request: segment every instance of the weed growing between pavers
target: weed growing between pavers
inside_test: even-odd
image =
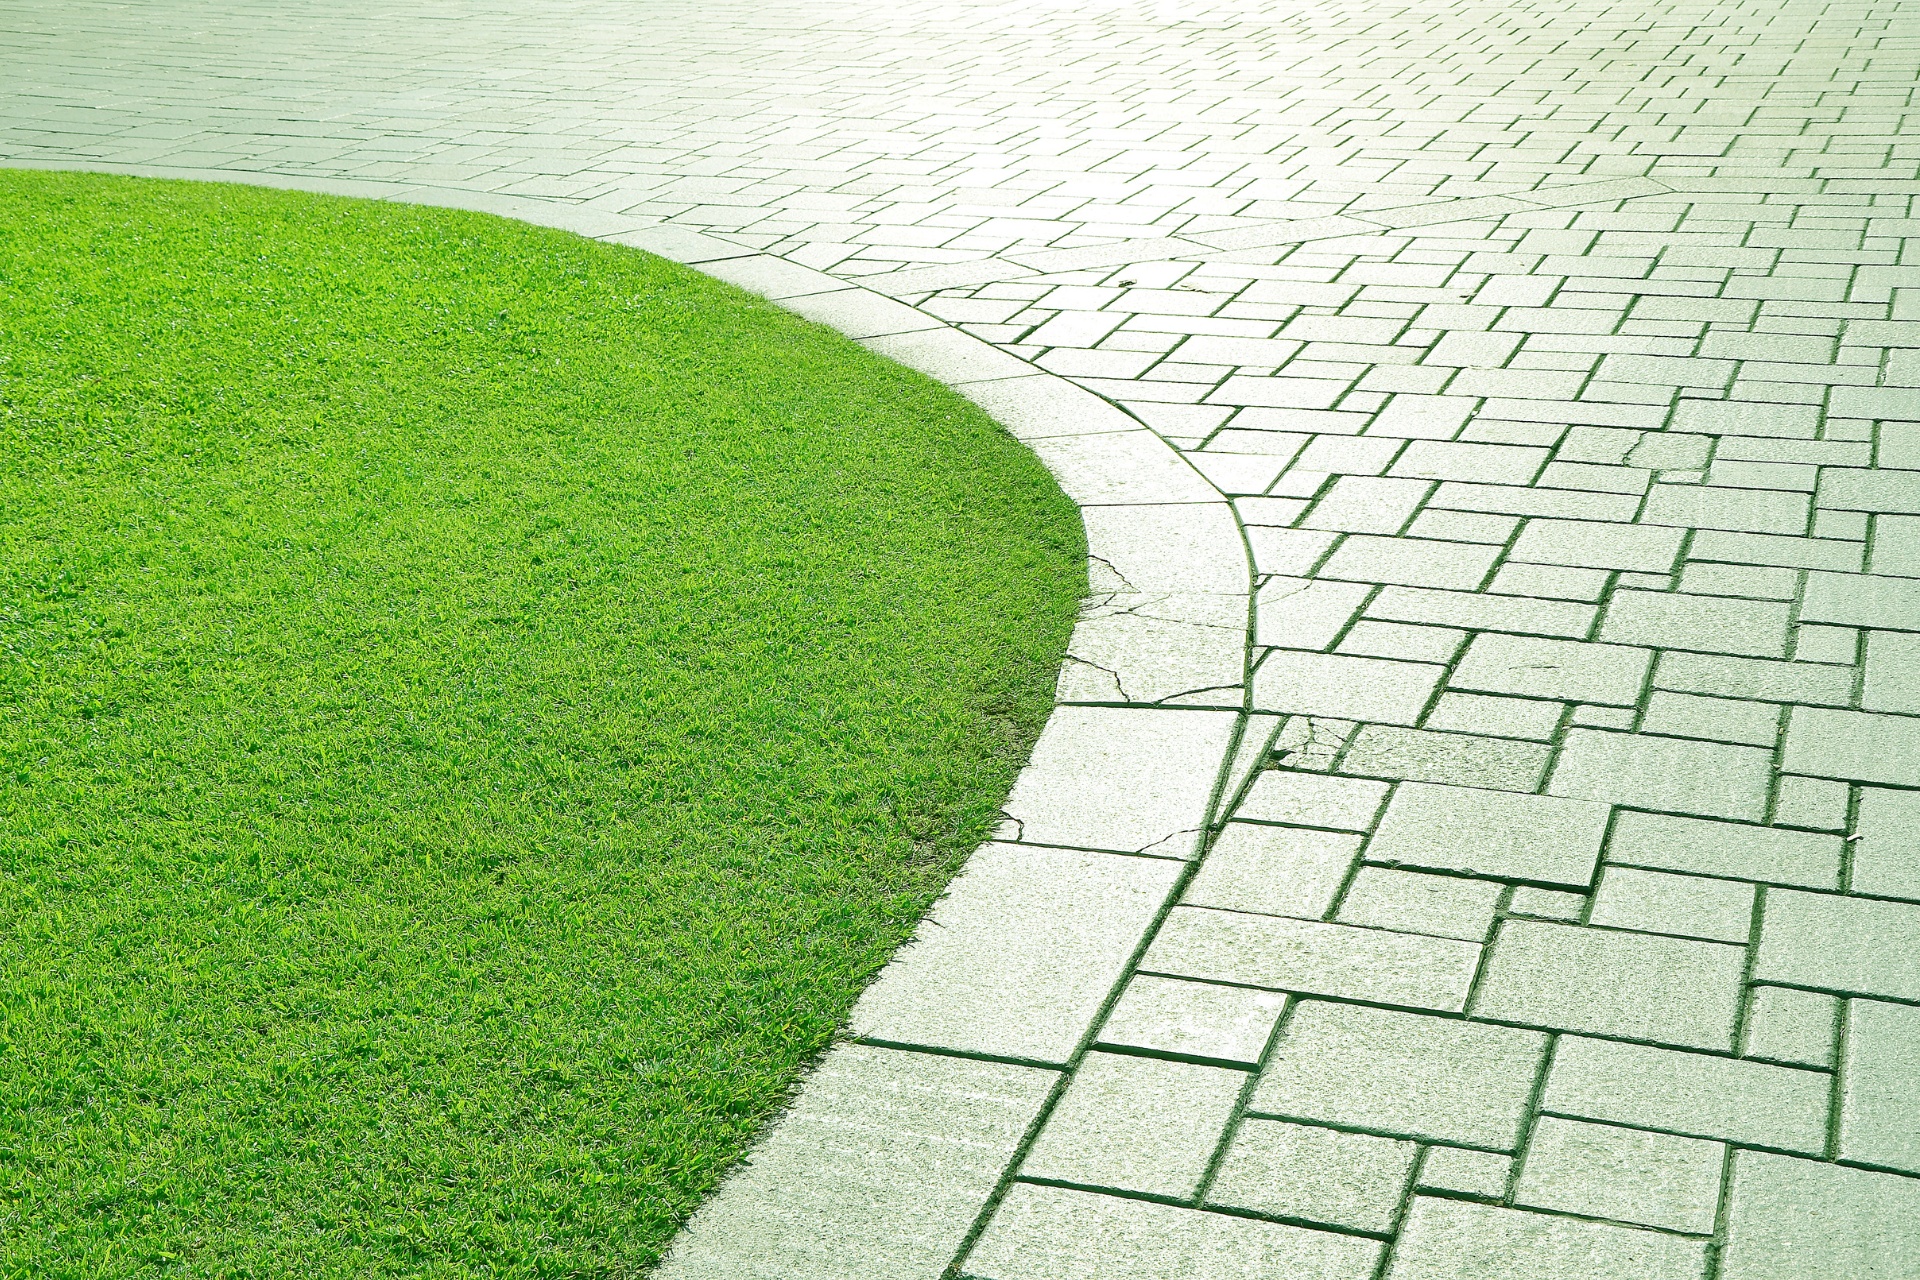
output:
[[[653,1259],[990,823],[1042,719],[1083,580],[1078,518],[1036,460],[955,395],[770,306],[643,254],[481,216],[226,187],[17,172],[0,176],[0,1187],[0,1276],[634,1275]]]

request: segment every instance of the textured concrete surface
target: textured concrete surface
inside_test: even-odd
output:
[[[449,0],[0,4],[0,160],[240,178],[490,209],[653,249],[758,291],[960,388],[1033,446],[1084,510],[1095,561],[1054,724],[1000,831],[855,1021],[927,1096],[861,1149],[795,1139],[843,1110],[837,1051],[755,1159],[693,1224],[668,1275],[1079,1277],[1611,1277],[1880,1280],[1920,1267],[1920,291],[1913,3],[1554,3],[1154,0],[1114,4]],[[927,1133],[974,1143],[936,1197],[855,1194],[849,1186],[919,1187]]]

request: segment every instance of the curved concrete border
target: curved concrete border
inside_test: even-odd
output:
[[[1082,513],[1090,553],[1090,598],[1060,674],[1056,708],[1013,788],[997,838],[975,853],[914,936],[857,1003],[850,1042],[832,1049],[746,1162],[693,1219],[659,1274],[674,1279],[928,1280],[943,1273],[984,1220],[1017,1155],[1199,853],[1208,822],[1263,755],[1278,717],[1246,715],[1251,562],[1230,502],[1155,432],[1103,399],[897,300],[825,273],[700,234],[555,202],[399,182],[317,179],[251,171],[85,163],[12,163],[7,167],[228,182],[490,213],[649,251],[764,297],[944,383],[980,406],[1037,454]]]

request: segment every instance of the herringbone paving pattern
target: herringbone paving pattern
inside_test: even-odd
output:
[[[1165,837],[1143,845],[1104,835],[1102,812],[1021,808],[967,876],[1005,875],[989,927],[1048,933],[1047,883],[1100,883],[1099,904],[1025,981],[1086,984],[1099,1025],[1031,1028],[972,1007],[941,961],[910,959],[875,988],[854,1027],[872,1043],[942,1051],[914,1122],[977,1153],[958,1201],[959,1243],[798,1262],[742,1226],[786,1193],[762,1188],[726,1204],[737,1252],[682,1256],[677,1275],[967,1275],[986,1279],[1782,1280],[1920,1278],[1920,4],[1892,2],[1094,4],[485,2],[21,5],[0,3],[0,157],[418,182],[569,202],[690,228],[866,284],[1126,408],[1230,498],[1256,571],[1252,621],[1210,564],[1181,560],[1181,507],[1136,564],[1102,564],[1062,685],[1038,773],[1063,777],[1109,750],[1115,706],[1163,758]],[[873,1108],[865,1051],[828,1074],[794,1123],[829,1135]],[[1185,769],[1210,782],[1221,732],[1240,744],[1210,810],[1183,816]]]

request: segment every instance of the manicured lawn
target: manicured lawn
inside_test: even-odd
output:
[[[725,1169],[992,819],[1041,721],[1083,581],[1079,521],[1037,461],[958,397],[773,307],[636,252],[485,217],[231,187],[0,173],[0,1277],[636,1276]]]

